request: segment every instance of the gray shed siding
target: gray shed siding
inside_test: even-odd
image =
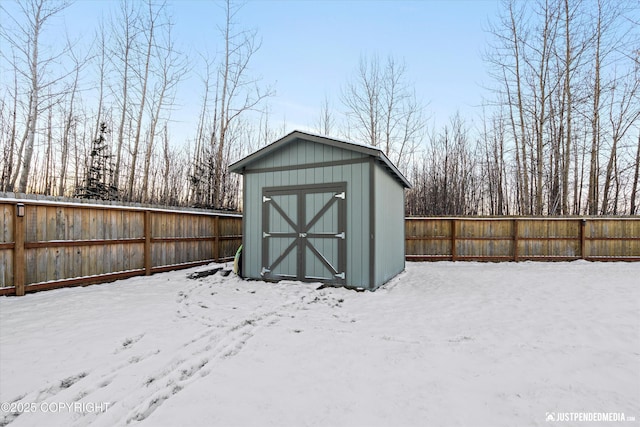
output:
[[[298,139],[298,140],[283,147],[277,153],[255,161],[249,170],[303,165],[315,163],[339,161],[360,158],[364,158],[363,154],[331,146]]]
[[[370,165],[368,161],[360,162],[356,159],[366,159],[363,154],[323,144],[319,144],[303,140],[297,140],[277,151],[255,161],[244,173],[244,202],[243,263],[245,276],[259,279],[262,260],[262,192],[263,188],[346,182],[347,217],[346,226],[346,280],[349,285],[369,288],[369,200],[370,190],[368,177]],[[349,161],[354,159],[355,163],[318,167],[304,167],[305,164]],[[284,260],[288,263],[294,261]]]
[[[376,164],[374,170],[375,194],[374,201],[375,235],[375,259],[374,263],[375,279],[375,289],[405,269],[405,236],[404,213],[404,189],[397,180],[387,173],[380,164]]]

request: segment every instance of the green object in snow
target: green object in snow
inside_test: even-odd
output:
[[[241,244],[237,251],[234,258],[234,265],[233,269],[234,273],[238,275],[239,277],[243,277],[242,274],[242,246]]]

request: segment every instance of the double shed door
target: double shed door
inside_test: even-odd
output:
[[[264,188],[262,198],[262,264],[261,275],[267,280],[293,279],[303,281],[317,281],[344,285],[346,273],[346,183],[314,185]]]

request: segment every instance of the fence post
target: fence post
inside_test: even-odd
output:
[[[451,223],[451,247],[452,261],[456,261],[457,256],[456,243],[456,220],[452,218]]]
[[[581,219],[580,232],[580,242],[581,258],[585,260],[586,235],[585,237],[586,228],[586,224],[587,220],[584,218]]]
[[[151,212],[145,209],[144,214],[144,234],[145,238],[144,249],[144,259],[145,275],[150,275],[152,266],[151,251],[151,235],[152,231],[151,222]]]
[[[14,213],[13,217],[14,229],[13,273],[14,277],[13,278],[16,296],[23,296],[25,293],[25,254],[24,250],[25,238],[25,216],[18,216],[18,206],[14,204]],[[22,210],[25,210],[24,206],[22,206]]]
[[[516,263],[518,260],[519,255],[518,250],[518,220],[514,217],[513,224],[513,259]]]
[[[213,255],[214,261],[218,262],[220,258],[220,226],[219,217],[217,214],[214,218],[214,250]]]

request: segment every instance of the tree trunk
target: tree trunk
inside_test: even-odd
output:
[[[129,79],[128,74],[130,67],[130,56],[133,43],[135,36],[132,32],[133,27],[132,18],[133,11],[128,11],[128,1],[122,2],[123,22],[123,53],[122,67],[124,68],[122,82],[122,107],[118,131],[116,154],[116,159],[114,167],[113,180],[112,185],[116,188],[120,188],[120,178],[122,159],[122,153],[124,142],[124,132],[127,120],[128,96],[128,89]],[[97,133],[100,127],[100,120],[98,117],[98,122],[96,128]]]
[[[80,69],[80,65],[76,63],[76,73],[70,95],[69,110],[67,113],[63,131],[61,152],[60,179],[58,191],[58,195],[63,196],[65,192],[66,177],[67,171],[70,135],[74,113],[74,105]]]
[[[529,199],[529,182],[527,164],[526,137],[522,88],[520,67],[519,32],[517,28],[517,23],[513,11],[513,3],[509,3],[509,7],[511,30],[511,39],[513,43],[515,67],[515,74],[517,90],[517,107],[519,116],[520,134],[520,144],[522,163],[522,176],[519,178],[523,181],[521,186],[523,198],[521,208],[521,212],[525,214],[531,214]]]
[[[136,166],[140,141],[141,130],[143,125],[143,118],[145,103],[146,105],[148,79],[151,57],[151,52],[154,41],[154,32],[155,20],[157,17],[157,12],[155,16],[150,2],[148,3],[150,18],[148,24],[149,25],[148,32],[147,48],[145,58],[145,67],[142,82],[142,86],[139,111],[137,120],[135,137],[134,138],[134,144],[131,155],[131,167],[127,189],[129,200],[133,200],[134,191],[134,185],[136,173]]]
[[[604,186],[602,192],[602,196],[603,198],[601,208],[601,214],[606,215],[610,213],[609,204],[609,193],[611,189],[612,175],[613,175],[614,167],[617,163],[617,153],[618,135],[614,133],[613,137],[613,141],[611,151],[607,165],[605,175],[605,179]]]
[[[568,198],[569,192],[569,174],[571,158],[572,140],[572,111],[571,74],[571,66],[572,62],[571,49],[569,0],[564,0],[565,12],[565,45],[565,75],[564,88],[566,99],[566,108],[565,143],[563,160],[562,181],[562,212],[565,216],[569,214]]]
[[[164,126],[163,141],[164,167],[163,180],[164,184],[163,191],[163,196],[162,196],[164,203],[168,204],[173,202],[171,199],[169,183],[170,179],[170,170],[171,162],[169,149],[167,125],[166,122]]]
[[[36,5],[36,14],[34,17],[32,46],[33,50],[30,60],[31,87],[30,88],[30,110],[27,122],[27,132],[26,145],[24,151],[22,170],[18,187],[18,192],[22,193],[26,192],[29,176],[35,141],[36,128],[39,110],[38,108],[39,100],[39,87],[38,62],[39,40],[41,20],[40,16],[42,5],[42,1]]]
[[[637,208],[637,202],[638,184],[640,177],[640,131],[638,137],[638,141],[637,145],[635,162],[634,169],[634,175],[631,196],[630,214],[634,215],[638,213]]]
[[[593,110],[591,120],[591,140],[590,161],[589,178],[588,201],[587,200],[588,212],[591,215],[597,215],[598,211],[599,185],[599,164],[600,126],[600,98],[601,94],[600,67],[601,24],[602,2],[598,0],[598,13],[596,29],[596,47],[594,66]]]
[[[224,62],[221,79],[222,81],[222,90],[220,98],[219,127],[219,134],[217,144],[217,148],[215,160],[213,198],[213,203],[214,207],[222,208],[221,198],[222,188],[223,160],[223,156],[225,145],[225,140],[228,124],[228,112],[227,108],[228,104],[227,95],[229,81],[230,57],[231,53],[230,50],[231,8],[229,0],[226,1],[226,16],[224,37],[225,47]]]
[[[18,89],[17,70],[14,69],[14,81],[13,104],[11,114],[11,127],[7,163],[3,172],[1,187],[4,191],[13,191],[14,180],[12,183],[12,177],[14,169],[14,153],[16,144],[17,122],[18,94]],[[22,151],[21,147],[20,151]]]
[[[42,191],[46,195],[51,195],[52,185],[53,166],[53,162],[52,158],[53,156],[52,141],[53,113],[51,107],[48,112],[47,123],[47,130],[46,147],[45,158],[44,160],[45,164],[44,173],[42,174],[44,183]]]

